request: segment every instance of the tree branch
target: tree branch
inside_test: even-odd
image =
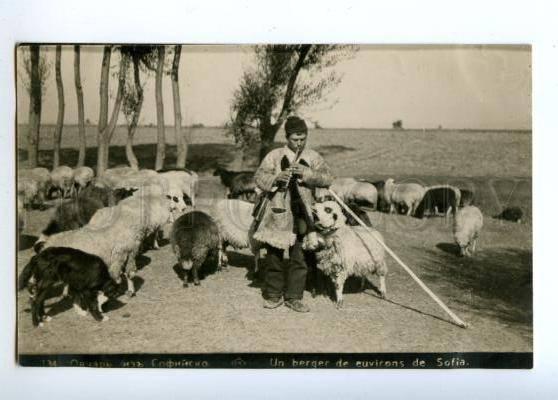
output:
[[[294,89],[297,78],[300,71],[303,65],[305,59],[312,47],[312,45],[303,45],[299,52],[299,57],[291,75],[288,82],[283,103],[281,110],[278,117],[275,125],[280,126],[283,122],[285,118],[291,103],[294,93]]]
[[[122,55],[121,57],[119,73],[118,78],[118,85],[117,94],[109,124],[107,128],[107,133],[108,141],[110,142],[112,138],[117,122],[122,101],[127,69],[128,67],[128,57]]]

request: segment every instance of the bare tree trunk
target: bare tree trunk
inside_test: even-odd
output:
[[[112,51],[111,46],[104,46],[101,73],[100,87],[99,91],[100,95],[100,107],[98,124],[97,145],[97,176],[100,176],[108,166],[104,161],[108,159],[105,154],[108,154],[108,138],[106,135],[106,128],[108,120],[108,87],[111,53]]]
[[[143,100],[143,89],[141,85],[140,77],[139,72],[139,60],[136,54],[131,57],[133,61],[134,79],[134,84],[138,99],[131,122],[128,128],[128,135],[125,150],[127,159],[130,166],[135,169],[139,169],[139,163],[133,149],[133,140],[138,123],[140,114],[142,108]]]
[[[179,67],[181,52],[181,45],[176,45],[174,51],[174,55],[171,75],[175,125],[175,136],[177,152],[176,165],[177,168],[185,168],[186,163],[188,143],[182,132],[182,126],[181,105],[179,87]]]
[[[39,73],[40,50],[38,45],[32,45],[30,48],[31,70],[30,99],[27,142],[28,156],[28,165],[32,168],[36,167],[38,163],[38,149],[40,128],[42,97],[42,91]]]
[[[108,122],[108,88],[110,61],[112,51],[111,46],[105,46],[103,56],[100,87],[100,109],[97,140],[98,147],[97,174],[99,176],[108,168],[109,160],[109,146],[117,123],[123,96],[126,72],[128,64],[128,57],[121,57],[118,79],[118,88],[110,120]]]
[[[162,45],[158,47],[158,60],[156,74],[156,99],[157,121],[157,146],[155,168],[157,170],[162,169],[165,161],[165,136],[164,115],[164,111],[162,95],[162,79],[164,63],[165,47]]]
[[[84,107],[83,92],[81,83],[80,66],[80,46],[75,44],[74,49],[74,78],[77,98],[78,116],[79,144],[79,150],[77,166],[80,167],[85,165],[86,146],[85,126],[84,117]]]
[[[60,151],[62,134],[64,119],[64,111],[65,107],[64,96],[64,91],[62,78],[61,71],[61,45],[57,45],[56,48],[55,70],[57,89],[58,103],[58,107],[57,122],[54,136],[53,163],[53,168],[59,167],[60,163]]]

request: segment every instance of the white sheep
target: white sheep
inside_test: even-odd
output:
[[[374,207],[377,205],[378,197],[378,193],[376,187],[372,184],[367,182],[359,181],[353,178],[336,178],[333,182],[330,188],[332,190],[347,203],[358,203],[360,204],[364,203]]]
[[[475,251],[479,235],[483,225],[483,216],[481,211],[475,206],[467,206],[458,210],[454,219],[453,232],[455,241],[458,245],[460,249],[460,256],[472,256]]]
[[[110,169],[108,173],[103,174],[102,181],[114,189],[120,188],[129,189],[138,189],[134,196],[141,196],[147,193],[154,195],[158,194],[170,200],[174,203],[174,207],[173,211],[185,212],[187,208],[184,198],[184,193],[182,184],[176,180],[162,175],[153,170],[145,169],[139,171],[126,167]]]
[[[18,170],[18,179],[31,180],[36,181],[37,191],[33,202],[38,204],[42,204],[46,198],[51,185],[50,173],[47,168],[38,167],[31,169],[22,169]]]
[[[63,232],[50,236],[46,241],[42,249],[50,247],[65,247],[74,248],[100,257],[109,267],[109,272],[113,280],[120,283],[123,270],[127,283],[128,295],[132,296],[135,290],[131,279],[136,272],[135,258],[139,252],[141,244],[147,235],[169,222],[173,222],[173,216],[169,209],[168,202],[159,197],[146,196],[144,197],[131,197],[124,200],[116,206],[101,209],[95,214],[88,225],[76,230]]]
[[[183,170],[170,170],[172,171],[159,172],[159,176],[164,177],[168,181],[171,186],[179,187],[184,195],[186,195],[190,200],[193,208],[195,206],[195,198],[197,194],[198,190],[199,182],[199,177],[195,172],[191,171],[188,172]]]
[[[96,179],[101,180],[107,185],[114,188],[123,178],[130,176],[138,172],[138,170],[126,166],[118,167],[107,169],[104,171],[102,175]]]
[[[415,183],[404,183],[396,184],[392,178],[390,178],[385,181],[384,191],[386,199],[390,206],[390,213],[394,213],[396,208],[405,208],[407,216],[413,215],[424,196],[426,189],[422,185]]]
[[[34,179],[30,177],[19,177],[17,183],[17,192],[18,198],[20,198],[24,206],[25,207],[29,207],[35,204],[39,197],[39,183]]]
[[[92,168],[85,166],[77,168],[73,170],[73,180],[77,195],[84,188],[92,182],[95,176],[95,174]]]
[[[62,197],[64,198],[68,196],[72,193],[73,187],[73,171],[71,167],[65,166],[60,166],[53,169],[50,174],[51,180],[51,188],[58,190]]]
[[[312,235],[307,235],[303,241],[303,249],[316,251],[317,267],[332,279],[335,286],[337,307],[341,307],[343,302],[343,290],[346,279],[350,276],[365,278],[373,285],[373,275],[379,275],[379,291],[382,298],[386,297],[386,287],[385,278],[387,274],[387,267],[384,249],[372,235],[383,242],[383,238],[379,232],[375,231],[371,234],[363,227],[358,226],[354,227],[346,225],[346,219],[340,206],[334,201],[327,201],[314,204],[313,209],[317,231],[317,240],[312,240]]]
[[[252,214],[254,205],[251,203],[237,199],[220,199],[215,202],[209,211],[209,215],[213,218],[218,227],[221,240],[221,252],[222,257],[220,261],[221,267],[227,268],[227,264],[226,249],[228,245],[238,250],[247,248],[251,249],[255,257],[255,266],[254,270],[258,271],[258,263],[260,256],[261,243],[253,239],[253,218]]]

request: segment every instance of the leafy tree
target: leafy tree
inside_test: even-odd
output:
[[[403,129],[403,121],[401,120],[397,120],[392,123],[392,128],[395,129]]]
[[[119,65],[117,94],[113,105],[113,109],[109,121],[108,114],[108,94],[110,62],[113,46],[108,45],[104,46],[101,70],[101,77],[99,90],[100,96],[100,105],[98,129],[97,140],[97,176],[101,176],[108,167],[109,155],[109,147],[117,122],[122,102],[127,70],[129,61],[127,57],[121,56]]]
[[[126,83],[124,87],[123,98],[123,105],[122,109],[126,119],[128,132],[125,150],[127,159],[132,168],[139,169],[139,164],[137,158],[133,150],[133,140],[139,120],[144,98],[143,91],[143,86],[140,76],[140,66],[150,63],[154,48],[151,46],[139,46],[127,45],[121,47],[121,53],[123,57],[127,57],[131,62],[132,75],[131,78],[128,69],[126,73]]]
[[[231,108],[231,121],[229,125],[229,131],[244,148],[251,146],[256,142],[260,143],[259,159],[262,159],[272,147],[276,135],[286,118],[303,107],[312,105],[318,102],[341,81],[342,76],[331,68],[341,60],[353,55],[357,48],[350,46],[328,45],[264,45],[255,47],[256,68],[245,71],[241,79],[239,88],[235,91]]]

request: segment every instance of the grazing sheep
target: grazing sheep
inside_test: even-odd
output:
[[[103,183],[113,188],[137,189],[136,197],[146,194],[157,195],[171,199],[174,204],[174,211],[184,212],[187,208],[185,197],[183,181],[179,180],[176,176],[160,174],[153,170],[146,169],[138,171],[128,167],[119,167],[107,171],[102,178]]]
[[[422,185],[414,183],[404,183],[396,184],[392,178],[389,178],[385,183],[384,189],[386,198],[390,207],[390,213],[394,213],[397,207],[399,212],[404,213],[408,216],[413,215],[424,195],[425,189]]]
[[[483,216],[480,210],[474,206],[467,206],[458,210],[455,216],[453,230],[454,238],[460,249],[460,256],[472,256],[475,251],[478,238],[483,225]]]
[[[459,189],[461,194],[461,200],[459,204],[459,207],[464,207],[469,205],[473,205],[474,199],[474,192],[466,189]]]
[[[360,205],[366,205],[370,207],[374,207],[377,205],[378,197],[378,193],[374,185],[368,182],[362,181],[358,181],[353,178],[336,178],[333,182],[330,188],[332,190],[347,203],[356,203]]]
[[[135,291],[133,283],[131,279],[136,271],[135,258],[139,252],[141,244],[145,237],[173,220],[168,201],[157,196],[150,196],[138,197],[132,196],[120,202],[117,206],[109,207],[98,210],[87,225],[77,230],[62,232],[49,237],[44,243],[41,251],[50,247],[70,247],[101,257],[109,267],[109,273],[115,282],[120,283],[124,267],[124,275],[127,281],[128,295],[132,296]]]
[[[77,229],[87,224],[99,209],[117,204],[123,199],[132,195],[135,190],[118,189],[113,191],[107,188],[90,185],[81,191],[76,198],[69,202],[60,204],[55,211],[41,235],[34,245],[35,250],[39,251],[43,244],[51,235],[62,232]]]
[[[51,180],[51,187],[49,192],[57,191],[62,198],[65,198],[72,194],[73,186],[73,171],[71,167],[65,166],[60,166],[53,169],[50,174]]]
[[[194,285],[199,285],[199,271],[210,255],[217,258],[218,263],[222,258],[221,251],[219,230],[214,220],[208,215],[199,211],[193,211],[180,216],[173,224],[170,237],[172,250],[177,257],[179,263],[186,272],[183,279],[183,286],[188,288],[188,275],[191,273]]]
[[[247,248],[251,249],[255,257],[255,266],[254,270],[258,271],[258,263],[260,255],[260,243],[252,238],[253,233],[251,230],[253,222],[252,212],[254,207],[251,203],[236,199],[221,199],[216,201],[210,210],[209,213],[217,225],[219,230],[221,255],[220,262],[220,267],[224,268],[228,268],[228,262],[226,254],[226,249],[229,245],[235,249],[239,250]]]
[[[73,178],[75,191],[77,194],[86,187],[92,182],[95,176],[93,169],[89,167],[84,166],[76,168],[73,172]]]
[[[32,303],[31,310],[33,325],[42,326],[43,322],[51,319],[45,315],[44,304],[47,297],[52,288],[59,283],[67,285],[74,302],[74,307],[81,315],[85,315],[88,309],[97,321],[104,321],[108,319],[102,312],[102,305],[110,298],[117,294],[117,288],[111,280],[107,266],[99,257],[75,249],[67,248],[52,247],[32,257],[30,261],[24,268],[18,280],[18,290],[28,287],[32,295]]]
[[[199,178],[195,172],[184,169],[166,169],[157,171],[159,176],[166,179],[170,187],[179,188],[183,195],[185,204],[191,203],[192,207],[195,207],[195,199],[198,192]]]
[[[337,307],[341,307],[343,302],[343,289],[345,281],[349,276],[363,277],[373,284],[373,274],[379,275],[379,294],[384,298],[386,294],[385,278],[387,274],[387,266],[383,247],[371,235],[365,227],[351,227],[347,225],[342,209],[335,201],[326,201],[314,204],[313,213],[318,236],[318,240],[316,244],[311,243],[307,236],[303,242],[303,249],[316,251],[317,267],[332,279],[335,286]],[[382,237],[377,231],[373,231],[376,238],[383,241]]]
[[[373,182],[368,182],[375,186],[376,189],[378,194],[378,199],[376,209],[379,211],[389,212],[389,202],[386,198],[385,189],[384,191],[385,185],[385,181],[371,181]]]
[[[454,216],[461,201],[461,193],[459,189],[449,185],[437,185],[428,187],[427,188],[422,200],[416,209],[413,215],[418,218],[423,218],[426,214],[435,215],[441,212],[447,216],[452,212]]]
[[[28,177],[20,177],[17,182],[17,194],[18,198],[22,201],[24,207],[27,208],[35,206],[38,204],[39,192],[39,183],[35,179]]]
[[[48,194],[51,184],[51,178],[49,170],[41,167],[30,169],[24,169],[18,170],[18,178],[26,178],[34,180],[37,184],[37,204],[43,204]]]
[[[518,207],[506,207],[500,214],[495,216],[495,218],[514,222],[519,223],[521,223],[523,216],[523,211]]]
[[[255,202],[257,191],[254,177],[255,173],[254,171],[231,171],[227,170],[222,167],[218,167],[214,172],[213,176],[219,176],[222,184],[226,187],[226,197],[230,199],[242,199],[251,202]]]

